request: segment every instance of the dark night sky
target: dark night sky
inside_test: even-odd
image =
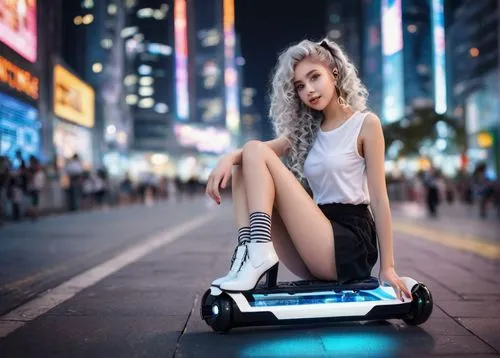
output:
[[[256,103],[259,110],[265,119],[267,118],[269,81],[272,70],[275,65],[279,53],[291,44],[307,38],[314,40],[318,40],[325,36],[325,0],[235,0],[236,31],[240,36],[242,54],[246,61],[244,72],[244,86],[257,89]]]

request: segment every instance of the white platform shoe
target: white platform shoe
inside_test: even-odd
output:
[[[246,291],[254,289],[259,280],[267,273],[266,287],[271,287],[276,285],[278,269],[278,257],[274,249],[272,242],[262,243],[255,243],[251,242],[247,244],[248,256],[244,262],[236,276],[232,280],[227,280],[220,285],[221,290],[234,291]]]
[[[218,287],[224,282],[235,278],[242,265],[247,254],[247,245],[238,245],[234,254],[230,270],[226,275],[215,280],[211,284],[211,286]]]

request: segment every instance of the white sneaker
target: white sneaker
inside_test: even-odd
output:
[[[247,252],[247,245],[238,245],[233,255],[232,262],[230,270],[227,275],[224,276],[215,280],[211,284],[211,286],[219,287],[222,283],[235,278],[243,263]]]
[[[225,280],[220,286],[221,290],[234,291],[246,291],[254,289],[259,280],[267,273],[267,279],[266,286],[271,287],[276,285],[278,269],[278,257],[274,249],[272,242],[264,243],[254,243],[250,242],[247,246],[248,256],[235,277],[229,280]]]

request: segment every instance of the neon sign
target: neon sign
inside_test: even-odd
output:
[[[432,0],[432,23],[433,45],[434,57],[433,55],[434,77],[434,86],[435,108],[436,113],[441,114],[445,113],[447,109],[447,103],[446,98],[447,94],[446,89],[446,75],[445,42],[445,38],[443,0]]]
[[[37,56],[37,36],[36,5],[36,0],[0,0],[0,40],[22,56],[31,62],[36,62]]]
[[[39,97],[39,81],[37,77],[32,75],[30,72],[21,69],[13,64],[5,58],[0,56],[0,81],[6,84],[10,87],[18,91],[27,95],[36,101]]]
[[[177,116],[179,119],[184,121],[188,119],[189,113],[188,75],[188,70],[187,66],[188,58],[187,27],[187,17],[186,0],[175,0],[174,7],[174,27],[175,49],[176,84],[177,108]]]
[[[225,69],[224,75],[226,91],[226,126],[230,132],[234,134],[238,133],[240,124],[239,100],[238,85],[238,76],[235,65],[235,36],[234,23],[235,19],[234,10],[234,0],[224,0],[224,13],[223,17],[224,39]]]

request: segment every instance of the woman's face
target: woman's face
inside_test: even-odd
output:
[[[319,62],[309,58],[306,58],[296,65],[294,73],[294,87],[303,103],[315,110],[320,111],[324,110],[327,105],[331,102],[335,95],[335,81],[332,73],[329,68]]]

